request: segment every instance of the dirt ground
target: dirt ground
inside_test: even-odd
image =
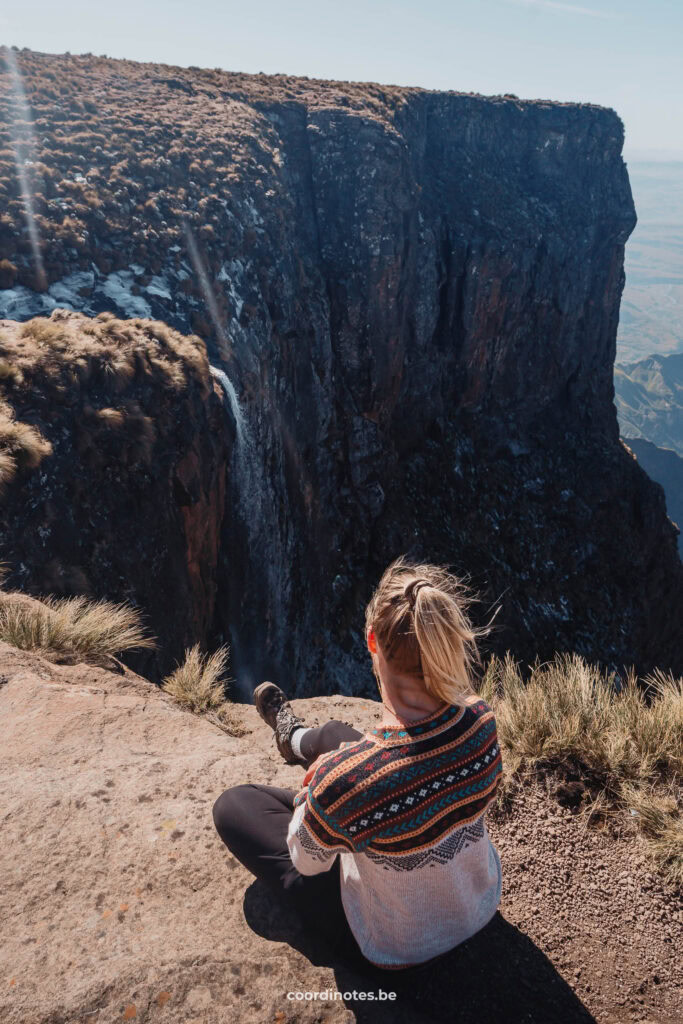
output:
[[[635,838],[616,839],[607,831],[600,832],[558,804],[541,784],[526,786],[506,815],[494,815],[489,828],[502,860],[504,875],[501,915],[539,948],[596,1021],[612,1024],[633,1021],[661,1024],[683,1020],[683,907],[680,897],[660,885]]]
[[[535,782],[520,790],[508,812],[490,814],[489,827],[504,867],[501,911],[479,934],[431,966],[401,972],[351,968],[309,933],[229,854],[216,837],[211,818],[212,803],[224,788],[242,782],[262,782],[298,788],[302,771],[279,760],[271,733],[249,705],[234,707],[234,736],[177,708],[154,687],[133,675],[83,665],[59,666],[0,644],[0,718],[3,723],[0,775],[0,875],[3,893],[0,1011],[1,1024],[107,1024],[134,1020],[138,1024],[360,1024],[457,1021],[461,1024],[564,1024],[571,1022],[678,1024],[683,1020],[683,915],[680,899],[666,892],[646,867],[638,841],[590,829]],[[372,701],[337,697],[295,701],[296,710],[312,725],[338,717],[364,729],[375,721],[380,707]],[[296,993],[327,993],[327,1000],[297,1000]],[[396,998],[379,1001],[379,990]]]
[[[500,855],[503,869],[503,893],[499,914],[485,930],[453,953],[451,968],[462,986],[457,1003],[448,1004],[439,995],[439,977],[445,968],[425,969],[415,988],[415,1009],[433,1020],[535,1022],[595,1021],[604,1024],[624,1024],[629,1021],[651,1024],[679,1024],[683,1019],[683,898],[661,884],[636,835],[616,836],[610,827],[595,828],[551,795],[553,785],[540,780],[530,780],[516,792],[509,808],[489,813],[489,831]],[[346,705],[332,716],[351,720]],[[455,996],[451,980],[446,989]]]

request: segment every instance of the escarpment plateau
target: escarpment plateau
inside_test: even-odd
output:
[[[223,367],[239,399],[237,439],[230,449],[210,636],[232,645],[233,671],[244,688],[271,673],[295,692],[367,692],[362,633],[362,607],[386,561],[400,553],[447,562],[467,577],[484,599],[472,612],[480,623],[501,605],[488,647],[528,660],[570,648],[604,664],[683,669],[679,619],[683,572],[662,494],[619,441],[612,379],[625,243],[636,221],[622,150],[623,127],[615,112],[596,106],[173,68],[85,57],[53,57],[24,51],[16,54],[34,123],[7,128],[0,182],[8,212],[0,224],[1,315],[20,320],[61,307],[156,319],[207,338],[211,360]],[[17,137],[33,154],[28,168],[47,281],[39,291],[12,160]],[[214,446],[222,428],[212,422],[201,435]],[[138,519],[140,551],[148,524]],[[24,561],[27,583],[37,567]]]

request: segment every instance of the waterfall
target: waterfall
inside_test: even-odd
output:
[[[236,438],[239,449],[244,448],[248,441],[247,434],[247,426],[243,411],[238,399],[234,385],[228,376],[221,368],[210,365],[209,369],[212,376],[221,384],[236,425]]]
[[[231,663],[237,690],[242,698],[248,700],[258,680],[254,674],[261,652],[254,648],[253,616],[263,616],[264,622],[261,634],[268,635],[268,622],[284,622],[286,611],[281,574],[282,566],[277,546],[273,547],[272,510],[272,489],[260,451],[239,400],[232,380],[222,368],[210,365],[211,374],[220,384],[235,422],[236,436],[230,474],[230,483],[236,542],[230,556],[233,562],[242,563],[242,579],[249,580],[246,564],[260,565],[259,581],[254,587],[232,592],[233,614],[230,629]],[[223,325],[219,308],[208,273],[189,223],[184,219],[182,225],[189,255],[214,327],[218,351],[222,360],[229,365],[233,362],[232,346]],[[268,594],[266,607],[259,601],[260,593]],[[259,553],[265,554],[263,561],[259,562]],[[258,436],[259,423],[254,426]]]

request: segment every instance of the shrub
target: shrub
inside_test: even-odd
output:
[[[12,288],[18,273],[17,268],[10,260],[4,258],[0,260],[0,289]]]
[[[91,601],[83,597],[51,598],[40,601],[9,593],[0,600],[0,639],[20,649],[53,653],[76,654],[86,657],[93,656],[114,655],[131,649],[154,648],[154,641],[146,634],[137,609],[124,604],[114,604],[105,600]]]
[[[617,786],[626,780],[649,780],[683,774],[683,679],[675,680],[660,673],[645,680],[645,690],[631,674],[622,687],[576,654],[563,654],[547,665],[535,665],[526,685],[509,653],[504,659],[492,658],[482,682],[481,693],[495,709],[500,739],[507,749],[512,770],[540,762],[551,765],[569,761],[607,786]]]
[[[176,702],[186,709],[198,713],[216,710],[225,702],[227,681],[225,677],[229,652],[226,646],[221,647],[210,655],[203,654],[198,643],[186,651],[184,662],[172,673],[163,680],[163,690],[173,697]]]
[[[619,813],[628,824],[638,826],[652,855],[671,884],[683,884],[683,820],[681,814],[683,771],[683,679],[655,671],[640,683],[631,672],[623,684],[575,654],[558,654],[550,664],[535,664],[526,684],[509,652],[504,659],[491,658],[478,690],[495,711],[499,737],[507,769],[505,790],[508,794],[520,776],[533,770],[567,770],[586,781],[595,795],[594,814],[597,806]]]
[[[0,487],[10,482],[18,468],[33,469],[40,465],[42,459],[52,453],[52,445],[45,439],[37,428],[29,424],[16,420],[10,407],[0,401]]]

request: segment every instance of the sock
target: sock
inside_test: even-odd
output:
[[[312,730],[310,727],[300,727],[295,729],[290,738],[290,746],[295,757],[304,760],[301,750],[301,741],[305,733]]]

